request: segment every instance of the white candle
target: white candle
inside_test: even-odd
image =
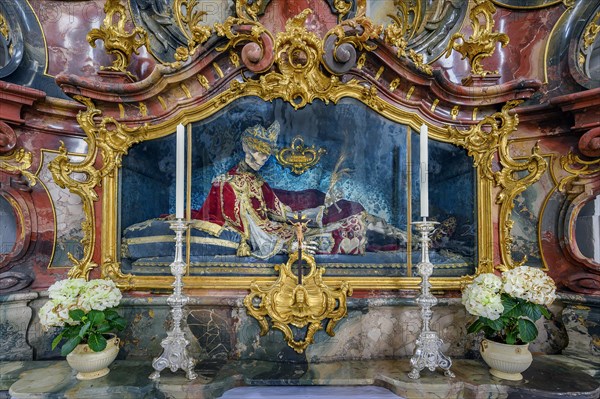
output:
[[[184,126],[180,123],[177,127],[176,142],[176,210],[175,214],[177,219],[182,219],[184,214],[184,177],[185,143]]]
[[[421,217],[425,218],[429,216],[428,195],[428,130],[427,125],[423,124],[420,130],[420,201]]]

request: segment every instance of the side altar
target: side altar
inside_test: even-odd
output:
[[[18,0],[0,3],[0,214],[2,219],[0,265],[1,350],[3,391],[31,383],[46,367],[55,368],[66,390],[90,389],[70,379],[51,344],[56,332],[41,329],[39,310],[48,300],[47,288],[62,278],[112,279],[124,295],[119,312],[128,320],[111,382],[123,392],[170,395],[175,389],[195,395],[213,382],[209,397],[217,397],[228,387],[245,384],[319,384],[382,385],[406,397],[419,381],[427,381],[433,392],[471,390],[469,394],[534,392],[552,359],[578,367],[575,377],[588,398],[596,394],[600,281],[596,225],[600,172],[598,138],[600,125],[599,6],[596,2],[540,0],[402,1],[302,1],[104,0],[81,2]],[[460,300],[461,290],[478,275],[513,270],[523,264],[546,272],[559,288],[549,319],[536,322],[540,334],[529,347],[534,354],[533,373],[523,385],[499,384],[483,375],[479,351],[481,336],[466,333],[471,319]],[[161,341],[180,321],[197,383],[165,369],[154,383],[148,379],[153,359],[162,354]],[[447,375],[423,369],[411,386],[409,362],[425,332],[435,332],[442,343],[435,349],[453,361]],[[427,221],[434,223],[425,261],[414,224],[423,219],[419,201],[427,196]],[[176,279],[186,299],[174,318],[169,299]],[[119,381],[138,367],[147,379],[130,384]],[[176,253],[173,220],[185,222]],[[184,126],[184,156],[177,145],[177,126]],[[176,257],[180,278],[174,277],[171,266]],[[425,166],[419,149],[428,148]]]

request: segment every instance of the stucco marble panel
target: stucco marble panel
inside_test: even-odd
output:
[[[59,187],[55,182],[47,165],[58,156],[56,152],[43,151],[43,161],[39,175],[40,180],[46,188],[52,200],[55,214],[56,232],[56,243],[53,257],[51,267],[71,267],[71,262],[67,257],[67,253],[71,253],[76,258],[80,258],[83,253],[83,247],[81,241],[83,234],[81,223],[85,220],[81,198],[67,189]],[[84,158],[81,156],[72,156],[69,157],[74,162],[79,162]]]

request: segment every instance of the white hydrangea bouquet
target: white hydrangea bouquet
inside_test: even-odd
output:
[[[45,331],[55,327],[61,328],[60,333],[53,339],[52,346],[53,350],[64,338],[65,342],[61,348],[61,355],[66,356],[80,343],[86,343],[95,353],[104,350],[107,345],[107,338],[103,335],[117,330],[122,331],[126,325],[126,320],[120,316],[114,308],[119,305],[122,295],[112,280],[97,279],[88,281],[84,279],[67,279],[55,282],[48,290],[50,299],[40,310],[39,315],[41,324]]]
[[[539,269],[527,266],[521,266],[504,272],[501,276],[490,273],[479,274],[462,292],[462,302],[468,312],[473,315],[479,317],[466,329],[470,333],[483,331],[487,339],[498,342],[512,345],[529,343],[537,338],[538,332],[535,322],[542,316],[548,319],[552,316],[547,308],[556,299],[556,287],[554,282],[546,273]]]

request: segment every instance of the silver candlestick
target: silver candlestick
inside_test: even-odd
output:
[[[194,371],[195,361],[189,357],[186,348],[190,342],[185,338],[182,328],[183,320],[183,307],[188,303],[189,299],[186,295],[182,294],[182,290],[183,286],[182,277],[185,271],[185,263],[182,256],[183,232],[186,231],[189,222],[179,219],[170,222],[170,227],[175,233],[175,258],[171,266],[171,274],[175,276],[174,287],[173,294],[169,296],[167,302],[171,308],[172,320],[173,322],[171,331],[168,332],[167,336],[161,343],[163,350],[161,356],[154,359],[152,365],[155,371],[148,377],[153,380],[158,380],[160,377],[160,372],[167,367],[173,372],[179,369],[186,370],[188,380],[194,380],[198,376]]]
[[[410,361],[412,368],[408,376],[413,379],[418,379],[420,376],[420,371],[427,367],[430,371],[434,371],[439,366],[447,377],[454,377],[455,375],[450,369],[452,362],[450,358],[442,353],[441,348],[443,342],[435,331],[430,331],[430,321],[433,313],[431,307],[435,306],[438,301],[436,297],[430,293],[430,287],[429,278],[433,271],[433,265],[429,260],[429,244],[430,240],[429,236],[434,229],[435,222],[428,221],[424,217],[422,222],[414,222],[415,229],[422,234],[419,240],[421,245],[421,261],[417,266],[421,279],[421,295],[416,299],[417,303],[421,308],[422,330],[416,342],[416,346],[414,354]]]

